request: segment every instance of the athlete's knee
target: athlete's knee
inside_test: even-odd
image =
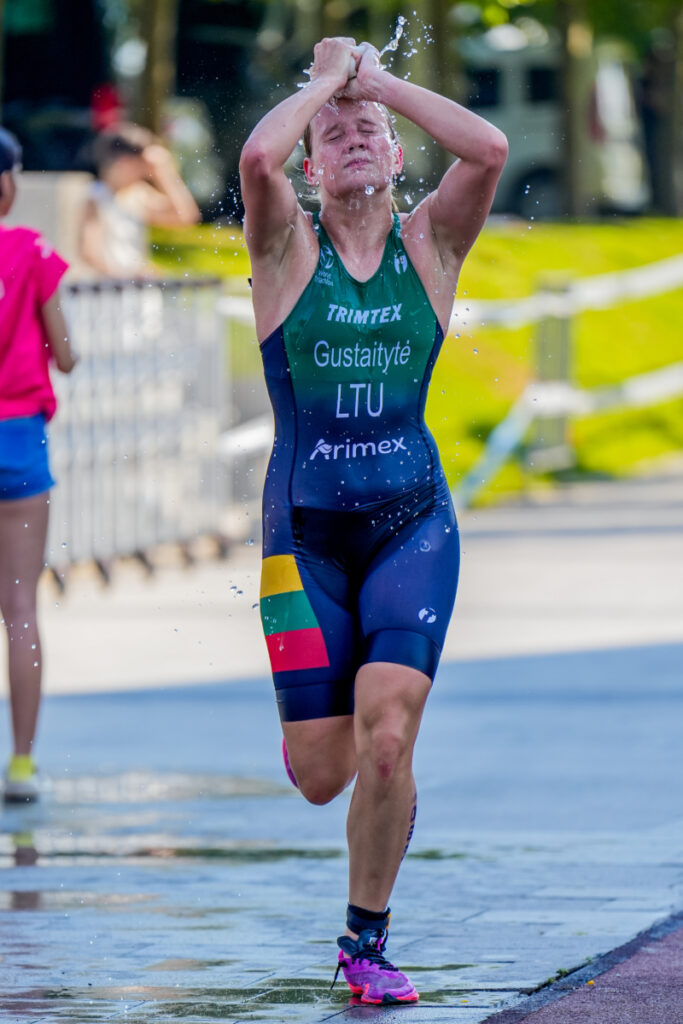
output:
[[[380,783],[388,783],[399,773],[411,770],[413,748],[423,708],[430,686],[430,680],[419,671],[387,663],[371,663],[364,665],[357,676],[355,723],[359,771],[372,773]]]
[[[15,635],[24,633],[27,628],[35,628],[37,613],[36,596],[25,588],[17,587],[16,590],[3,593],[0,598],[0,611],[9,636],[13,639]]]
[[[358,757],[359,761],[359,772],[365,775],[369,774],[380,784],[389,784],[402,769],[411,769],[414,731],[406,717],[395,711],[372,723],[367,723],[365,729],[361,723],[360,729]]]
[[[330,771],[324,772],[311,770],[296,773],[297,783],[302,794],[309,803],[320,806],[329,803],[344,790],[353,777],[347,772]]]
[[[313,804],[320,805],[328,803],[348,785],[356,772],[356,763],[353,730],[353,720],[351,716],[338,716],[325,719],[286,723],[283,727],[289,764],[299,789],[306,800]]]

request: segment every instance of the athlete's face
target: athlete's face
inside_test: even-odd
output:
[[[336,196],[362,191],[372,193],[390,188],[394,175],[400,172],[402,164],[402,152],[397,142],[392,138],[385,111],[377,104],[366,101],[337,100],[326,103],[313,120],[311,128],[311,156],[304,161],[304,170],[309,183],[320,186],[321,191]]]

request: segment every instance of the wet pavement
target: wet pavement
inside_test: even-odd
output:
[[[4,810],[1,835],[2,1019],[21,1021],[314,1021],[376,1018],[378,1010],[352,1006],[342,985],[329,992],[345,899],[344,798],[325,808],[310,808],[288,784],[279,760],[278,728],[266,680],[163,691],[49,698],[44,709],[41,756],[53,790],[39,806]],[[443,666],[425,718],[417,755],[420,803],[417,833],[394,894],[391,955],[414,976],[422,995],[419,1006],[381,1013],[383,1022],[408,1011],[416,1022],[474,1022],[515,1003],[549,978],[605,953],[683,905],[683,828],[678,781],[683,770],[679,673],[682,645],[578,654],[516,658]]]
[[[354,1005],[341,982],[329,993],[346,898],[345,814],[349,795],[324,808],[309,807],[289,785],[280,761],[279,730],[269,681],[261,675],[213,684],[54,696],[45,700],[40,732],[39,759],[50,790],[37,806],[4,808],[0,821],[0,1020],[11,1022],[281,1022],[364,1021],[475,1024],[500,1011],[522,1013],[532,992],[568,971],[590,964],[683,907],[683,808],[680,801],[683,637],[662,639],[656,605],[643,598],[658,577],[674,616],[683,519],[662,526],[659,500],[636,527],[625,527],[618,544],[650,544],[648,558],[631,557],[631,604],[640,609],[641,631],[631,642],[581,648],[567,631],[567,650],[551,650],[541,637],[538,651],[443,662],[426,713],[415,759],[420,798],[417,831],[394,892],[390,956],[412,975],[422,995],[419,1005],[391,1010]],[[557,553],[545,566],[554,581],[568,556],[562,506],[542,511],[549,531],[539,537],[535,557]],[[481,564],[493,563],[503,541],[498,512],[480,517],[467,543]],[[590,550],[600,523],[614,522],[612,508],[586,505],[586,545]],[[523,510],[508,538],[513,554],[532,542]],[[105,628],[91,619],[88,642],[106,668]],[[506,583],[491,594],[502,618]],[[0,750],[7,750],[7,714],[0,719]],[[605,529],[602,553],[615,553]],[[519,603],[542,601],[525,595],[521,577]],[[557,599],[568,607],[572,594],[564,588]]]

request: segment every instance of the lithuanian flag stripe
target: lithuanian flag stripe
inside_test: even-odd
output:
[[[318,628],[318,623],[306,593],[302,590],[288,592],[261,598],[260,609],[264,633],[268,636],[277,633],[314,628]]]
[[[319,628],[297,630],[265,636],[273,672],[292,671],[325,667],[329,666],[329,661],[322,633]]]
[[[277,555],[268,557],[263,560],[262,567],[260,594],[261,598],[277,594],[303,590],[303,584],[293,555]]]
[[[262,567],[260,608],[263,627],[273,672],[293,671],[329,667],[329,660],[323,635],[309,599],[304,590],[302,580],[293,555],[276,555],[264,559]]]

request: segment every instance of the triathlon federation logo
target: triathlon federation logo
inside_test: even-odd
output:
[[[394,264],[395,272],[399,275],[406,272],[408,268],[408,260],[405,252],[398,252],[394,258]]]
[[[320,253],[320,264],[324,270],[330,270],[334,263],[334,255],[329,245],[322,245]]]
[[[394,454],[400,451],[408,453],[403,436],[398,438],[387,438],[378,442],[370,441],[361,441],[353,442],[347,438],[344,442],[333,444],[326,442],[324,438],[319,439],[309,457],[309,461],[314,461],[317,456],[321,455],[325,461],[348,460],[352,459]]]

